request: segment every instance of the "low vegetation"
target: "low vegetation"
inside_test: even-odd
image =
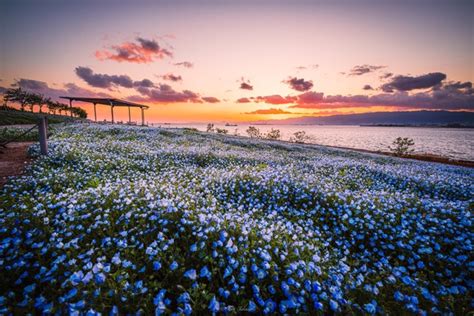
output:
[[[389,149],[394,155],[402,157],[413,153],[414,149],[412,148],[415,144],[413,140],[414,139],[398,137],[393,142],[392,146],[389,146]]]
[[[10,181],[0,193],[0,314],[157,314],[299,314],[467,314],[472,308],[472,287],[474,271],[472,252],[472,222],[474,173],[471,169],[370,155],[341,150],[185,130],[91,125],[60,127],[50,141],[50,155],[37,159],[24,175]],[[39,153],[36,145],[31,148],[32,155]]]

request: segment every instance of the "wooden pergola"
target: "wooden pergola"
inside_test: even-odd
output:
[[[61,96],[60,98],[69,100],[69,104],[72,109],[72,101],[77,101],[81,102],[92,103],[94,106],[94,118],[97,123],[96,104],[100,104],[112,107],[111,108],[111,115],[112,123],[114,123],[114,113],[113,111],[114,107],[128,107],[129,123],[131,123],[131,114],[130,107],[140,108],[141,110],[142,125],[145,125],[144,110],[149,108],[149,106],[141,104],[134,103],[118,99],[112,98],[99,98],[77,97]],[[72,117],[72,111],[71,114]]]

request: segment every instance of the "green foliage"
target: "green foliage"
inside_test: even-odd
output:
[[[37,113],[26,112],[18,110],[12,109],[7,110],[0,110],[0,126],[3,125],[29,124],[34,124],[38,123],[38,118],[41,116]],[[48,118],[48,123],[51,124],[60,123],[77,120],[76,118],[72,118],[67,116],[56,115],[46,114],[41,114]]]
[[[394,147],[389,146],[390,151],[396,155],[397,156],[405,156],[413,152],[414,150],[415,149],[411,148],[415,144],[413,140],[414,139],[406,138],[399,137],[394,140],[392,144]]]
[[[0,128],[0,143],[6,142],[15,139],[15,141],[38,141],[39,139],[38,129],[34,129],[25,135],[22,135],[24,132],[28,129],[26,128],[22,128],[2,127],[4,128]],[[19,137],[21,135],[23,136]]]

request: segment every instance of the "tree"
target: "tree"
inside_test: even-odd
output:
[[[74,107],[70,108],[70,110],[74,117],[75,116],[81,118],[87,118],[87,112],[81,108],[77,107]]]
[[[246,131],[250,138],[260,138],[261,136],[260,130],[257,128],[253,126],[249,126],[249,127]]]
[[[51,99],[49,97],[45,98],[42,95],[41,98],[41,102],[38,103],[39,107],[39,112],[42,113],[42,108],[44,105],[48,105],[48,102],[51,102]]]
[[[32,93],[27,93],[27,104],[30,108],[30,109],[32,113],[34,109],[34,105],[38,105],[41,113],[42,104],[44,104],[44,99],[43,95]]]
[[[49,98],[48,98],[46,102],[46,105],[48,109],[49,113],[56,114],[56,112],[58,109],[57,102],[53,101]]]
[[[206,131],[209,132],[214,132],[214,124],[210,123],[207,125],[207,127]]]
[[[59,111],[59,112],[61,116],[63,111],[67,111],[69,107],[65,104],[58,102],[56,102],[56,106],[58,111]]]
[[[414,150],[415,149],[409,147],[415,146],[413,145],[415,144],[413,140],[414,139],[398,137],[393,141],[392,145],[394,145],[394,147],[388,146],[388,147],[392,153],[393,153],[397,156],[405,156],[413,152]]]
[[[4,98],[5,102],[9,101],[14,102],[19,104],[20,106],[21,111],[25,111],[25,107],[28,103],[28,98],[29,94],[25,91],[20,88],[22,87],[17,87],[19,88],[11,88],[6,91],[4,95]]]
[[[309,141],[309,136],[307,136],[305,131],[298,131],[292,134],[294,135],[290,138],[290,141],[298,143],[305,143],[308,139]]]
[[[277,140],[281,138],[281,135],[280,130],[272,128],[265,136],[265,138],[272,140]]]

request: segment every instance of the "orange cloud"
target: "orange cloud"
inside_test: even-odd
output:
[[[300,114],[298,113],[294,113],[290,112],[280,109],[275,108],[272,108],[268,109],[260,109],[255,111],[244,113],[247,114],[260,114],[266,115],[283,114]]]

